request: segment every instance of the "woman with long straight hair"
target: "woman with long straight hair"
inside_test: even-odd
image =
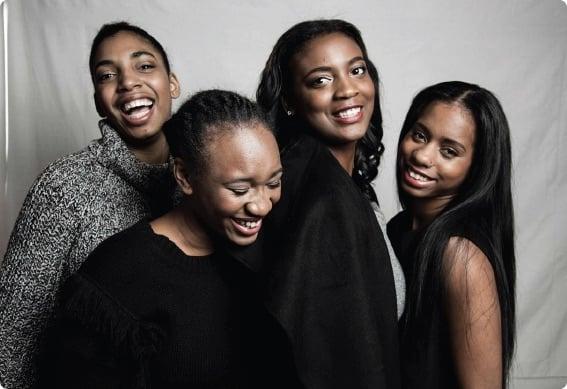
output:
[[[514,348],[515,284],[514,225],[511,188],[511,149],[508,123],[499,101],[490,91],[473,84],[454,81],[433,85],[419,92],[414,99],[404,122],[398,143],[397,180],[399,198],[404,209],[388,223],[388,233],[404,269],[408,285],[407,305],[401,324],[401,360],[403,388],[505,388]]]

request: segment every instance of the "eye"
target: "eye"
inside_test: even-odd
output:
[[[445,148],[441,148],[440,152],[443,157],[447,159],[451,159],[459,155],[459,153],[454,149],[450,147],[443,147]]]
[[[413,131],[412,129],[412,139],[417,142],[423,143],[427,141],[427,139],[426,134],[422,131],[418,129],[414,129]]]
[[[111,80],[116,74],[112,72],[103,72],[105,73],[100,73],[96,75],[96,81],[100,83]]]
[[[155,65],[154,65],[150,63],[144,63],[139,66],[139,68],[140,70],[146,72],[150,71],[155,68]]]
[[[247,187],[228,187],[228,191],[229,189],[234,195],[238,196],[242,196],[246,194],[248,192],[249,188]]]
[[[310,81],[309,83],[311,87],[320,87],[324,86],[328,84],[332,81],[332,78],[327,76],[320,76],[322,77],[318,77],[311,80]]]
[[[351,73],[356,76],[361,76],[366,74],[367,70],[366,66],[364,65],[359,65],[351,70]]]
[[[268,183],[267,186],[271,189],[276,189],[280,187],[281,185],[281,179],[278,179]]]

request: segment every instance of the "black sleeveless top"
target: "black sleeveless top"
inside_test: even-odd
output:
[[[451,349],[449,328],[441,296],[436,296],[432,301],[437,302],[423,308],[419,317],[414,320],[409,320],[405,312],[400,321],[399,333],[400,339],[400,356],[402,383],[402,387],[408,389],[418,388],[423,389],[433,388],[438,389],[459,387]],[[416,281],[416,263],[415,259],[416,251],[426,230],[418,231],[412,231],[412,215],[407,211],[402,211],[389,221],[387,228],[387,232],[395,252],[401,263],[406,279],[407,286],[406,305],[412,304],[416,297],[413,286]],[[470,240],[488,256],[490,252],[488,239],[484,237],[479,229],[470,224],[463,224],[454,230],[451,236],[459,236]]]

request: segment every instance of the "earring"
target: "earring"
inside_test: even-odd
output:
[[[288,112],[286,112],[288,116],[293,116],[294,112],[293,114],[293,111],[289,110],[286,111]]]

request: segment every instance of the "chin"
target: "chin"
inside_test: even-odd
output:
[[[234,244],[240,246],[247,246],[253,243],[257,240],[257,234],[255,234],[255,235],[247,237],[239,236],[228,236],[227,239],[228,240]]]

